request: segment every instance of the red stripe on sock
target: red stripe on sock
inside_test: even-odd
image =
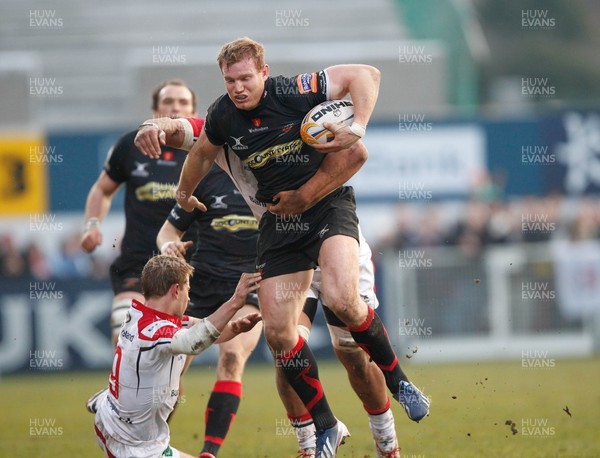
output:
[[[352,332],[363,332],[367,330],[370,326],[374,317],[374,309],[370,307],[368,307],[368,313],[366,318],[364,322],[357,327],[353,328],[354,327],[348,327],[348,329]]]
[[[303,338],[299,336],[299,338],[297,344],[288,352],[283,352],[283,354],[281,357],[277,358],[283,362],[286,362],[296,356],[296,355],[301,349],[304,345],[305,342]]]
[[[302,423],[310,421],[312,421],[312,418],[309,412],[305,412],[305,413],[299,416],[294,416],[287,412],[287,416],[290,421],[293,422]]]
[[[375,409],[371,409],[364,404],[363,405],[364,408],[367,413],[371,415],[378,415],[383,413],[389,410],[391,404],[390,399],[388,396],[386,404],[383,407]]]
[[[306,409],[310,412],[315,405],[323,398],[323,389],[320,380],[315,378],[309,377],[308,373],[313,366],[309,366],[300,373],[299,377],[301,377],[304,381],[306,383],[314,389],[316,390],[316,394],[306,405]]]
[[[242,385],[240,382],[227,380],[217,380],[214,386],[212,391],[218,393],[228,393],[236,396],[241,398],[242,394]]]
[[[220,446],[223,444],[224,440],[224,438],[215,437],[213,436],[205,436],[205,441],[211,442],[216,444]]]
[[[397,355],[396,357],[395,355],[393,362],[389,365],[388,366],[377,364],[378,367],[383,371],[392,371],[398,363]]]

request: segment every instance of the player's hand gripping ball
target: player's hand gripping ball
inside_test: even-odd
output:
[[[332,132],[322,126],[325,122],[333,123],[337,123],[341,122],[346,125],[350,126],[354,118],[354,111],[352,102],[348,100],[333,100],[324,102],[312,108],[305,116],[302,123],[300,131],[302,140],[307,144],[324,144],[333,140],[335,136]]]

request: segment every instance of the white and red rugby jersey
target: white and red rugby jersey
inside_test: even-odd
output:
[[[109,381],[109,393],[99,403],[96,419],[102,423],[104,431],[123,445],[139,448],[158,456],[169,446],[169,428],[166,420],[173,409],[178,397],[180,376],[187,356],[180,354],[174,354],[171,350],[171,341],[176,332],[189,324],[189,317],[184,316],[182,320],[175,316],[162,313],[147,307],[134,299],[126,320],[121,328]]]

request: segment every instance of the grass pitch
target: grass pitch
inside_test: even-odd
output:
[[[412,380],[432,398],[431,415],[418,424],[409,421],[398,404],[392,404],[403,458],[476,457],[600,457],[600,359],[590,360],[558,360],[553,368],[523,368],[521,362],[438,365],[404,365]],[[0,388],[3,410],[0,419],[0,456],[31,457],[56,457],[60,456],[101,457],[92,429],[93,417],[83,408],[86,398],[106,384],[107,373],[36,373],[23,376],[6,376],[0,379]],[[275,390],[273,367],[254,365],[247,370],[241,407],[219,456],[223,458],[295,457],[296,441]],[[347,424],[353,436],[340,449],[338,457],[375,458],[366,415],[349,385],[340,364],[332,362],[320,364],[321,377],[334,413]],[[183,399],[171,423],[172,445],[193,455],[199,452],[203,436],[205,404],[214,381],[213,367],[195,367],[185,376]]]

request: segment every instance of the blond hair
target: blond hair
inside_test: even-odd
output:
[[[141,277],[141,283],[142,293],[146,299],[154,297],[163,297],[174,283],[183,286],[192,274],[195,269],[182,259],[174,256],[158,255],[149,259],[143,269]]]
[[[217,62],[221,71],[224,67],[228,67],[241,61],[247,58],[254,60],[257,69],[261,71],[265,64],[264,59],[264,49],[263,45],[247,37],[244,37],[225,44],[221,49],[217,57]]]

